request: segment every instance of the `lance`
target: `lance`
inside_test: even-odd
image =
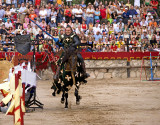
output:
[[[36,22],[29,18],[29,20],[39,27],[39,28],[49,36],[57,43],[58,42],[57,39],[56,39],[50,34],[46,31],[42,29],[43,28],[36,23]],[[61,45],[60,41],[59,44]]]

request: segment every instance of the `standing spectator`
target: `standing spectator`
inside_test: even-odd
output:
[[[67,6],[66,7],[66,8],[64,12],[66,23],[69,23],[70,19],[71,21],[71,16],[72,16],[70,8]]]
[[[55,8],[52,8],[51,13],[51,19],[54,19],[52,18],[56,19],[57,15],[57,12]]]
[[[94,11],[95,12],[93,7],[92,9],[92,4],[90,3],[88,3],[88,7],[86,11],[87,15],[86,14],[87,20],[87,24],[88,26],[90,22],[94,23],[94,17],[93,19],[94,15]]]
[[[3,19],[5,14],[5,12],[3,8],[2,10],[2,5],[0,5],[0,19]]]
[[[19,8],[20,21],[22,23],[24,23],[24,20],[26,13],[27,8],[26,8],[24,3],[22,3],[20,9]]]
[[[57,19],[56,23],[61,23],[63,19],[64,13],[64,11],[60,5],[57,11]]]
[[[134,0],[134,6],[136,6],[140,7],[140,0]]]
[[[128,8],[125,8],[125,10],[122,15],[123,17],[123,23],[126,24],[127,24],[129,17],[128,13],[126,12],[128,12]]]
[[[98,7],[97,6],[94,16],[95,14],[94,18],[94,22],[97,22],[95,21],[100,20],[100,16],[99,18],[100,14],[100,12]]]
[[[82,16],[83,12],[79,5],[77,5],[77,10],[76,8],[74,13],[75,15],[76,20],[77,19],[80,24],[82,24]]]
[[[84,0],[81,1],[83,2],[79,5],[83,8],[86,8],[86,4],[85,4]]]
[[[117,23],[120,21],[118,20],[122,18],[122,16],[123,12],[119,6],[117,8],[117,16],[118,14],[117,19]]]
[[[41,6],[37,5],[34,11],[35,11],[35,13],[37,16],[38,18],[39,16],[40,7]]]
[[[102,8],[100,9],[101,21],[101,25],[104,21],[106,24],[106,8],[105,10],[104,5],[102,5]]]
[[[50,22],[51,10],[48,5],[46,5],[46,9],[47,13],[46,22],[48,24]]]
[[[134,15],[138,14],[134,8],[133,6],[133,4],[128,12],[128,15],[132,15],[130,16],[134,17]]]
[[[46,22],[47,12],[44,7],[45,6],[42,6],[40,12],[39,10],[39,15],[42,22],[42,19],[45,19]]]
[[[157,0],[151,0],[150,4],[155,11],[157,12],[158,2]]]

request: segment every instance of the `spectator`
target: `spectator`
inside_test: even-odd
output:
[[[155,11],[157,12],[158,2],[157,0],[151,0],[150,3],[150,4]]]
[[[44,35],[42,34],[42,30],[39,30],[39,34],[36,35],[36,39],[44,39]]]
[[[42,19],[45,19],[46,22],[47,13],[46,8],[45,10],[44,6],[42,6],[39,12],[39,15],[42,22]]]
[[[3,19],[5,14],[5,12],[3,8],[2,10],[2,5],[0,5],[0,19]]]
[[[76,8],[74,12],[76,20],[78,20],[79,23],[82,24],[82,16],[83,12],[79,5],[77,5],[77,10]]]
[[[21,23],[24,23],[24,19],[27,12],[27,8],[26,8],[24,3],[22,3],[20,9],[19,7],[20,20]]]
[[[55,18],[51,18],[51,23],[50,21],[48,25],[52,28],[53,27],[57,27],[56,23],[54,22],[56,22]]]
[[[92,7],[91,3],[88,3],[88,7],[86,11],[87,15],[86,14],[87,20],[87,24],[88,26],[90,22],[94,23],[94,18],[93,17],[95,12],[93,8]]]
[[[71,15],[72,17],[71,12],[71,11],[69,7],[67,5],[66,8],[64,12],[66,23],[70,23],[69,22],[71,19]]]
[[[138,14],[136,10],[135,10],[133,6],[132,5],[129,11],[128,10],[128,15],[132,15],[130,16],[134,17],[134,15]]]
[[[105,10],[104,5],[102,5],[102,8],[100,10],[101,21],[101,25],[104,21],[106,24],[106,8]]]

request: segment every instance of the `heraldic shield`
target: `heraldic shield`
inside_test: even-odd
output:
[[[30,53],[31,46],[31,42],[30,35],[19,35],[15,37],[15,43],[17,51],[23,55],[26,55],[29,51]]]

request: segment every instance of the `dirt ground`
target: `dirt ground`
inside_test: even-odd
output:
[[[44,105],[44,110],[38,109],[34,112],[30,113],[26,113],[24,119],[26,125],[160,125],[160,82],[140,82],[139,79],[118,79],[96,80],[90,79],[86,85],[82,85],[80,89],[80,94],[82,98],[80,105],[76,105],[75,101],[75,97],[73,93],[74,89],[71,90],[69,94],[69,108],[64,110],[64,105],[60,103],[61,94],[54,97],[51,95],[52,91],[50,88],[52,83],[48,80],[44,81],[38,81],[37,92],[38,98]],[[13,125],[13,116],[6,116],[0,112],[0,125]],[[0,99],[3,97],[0,95]]]

